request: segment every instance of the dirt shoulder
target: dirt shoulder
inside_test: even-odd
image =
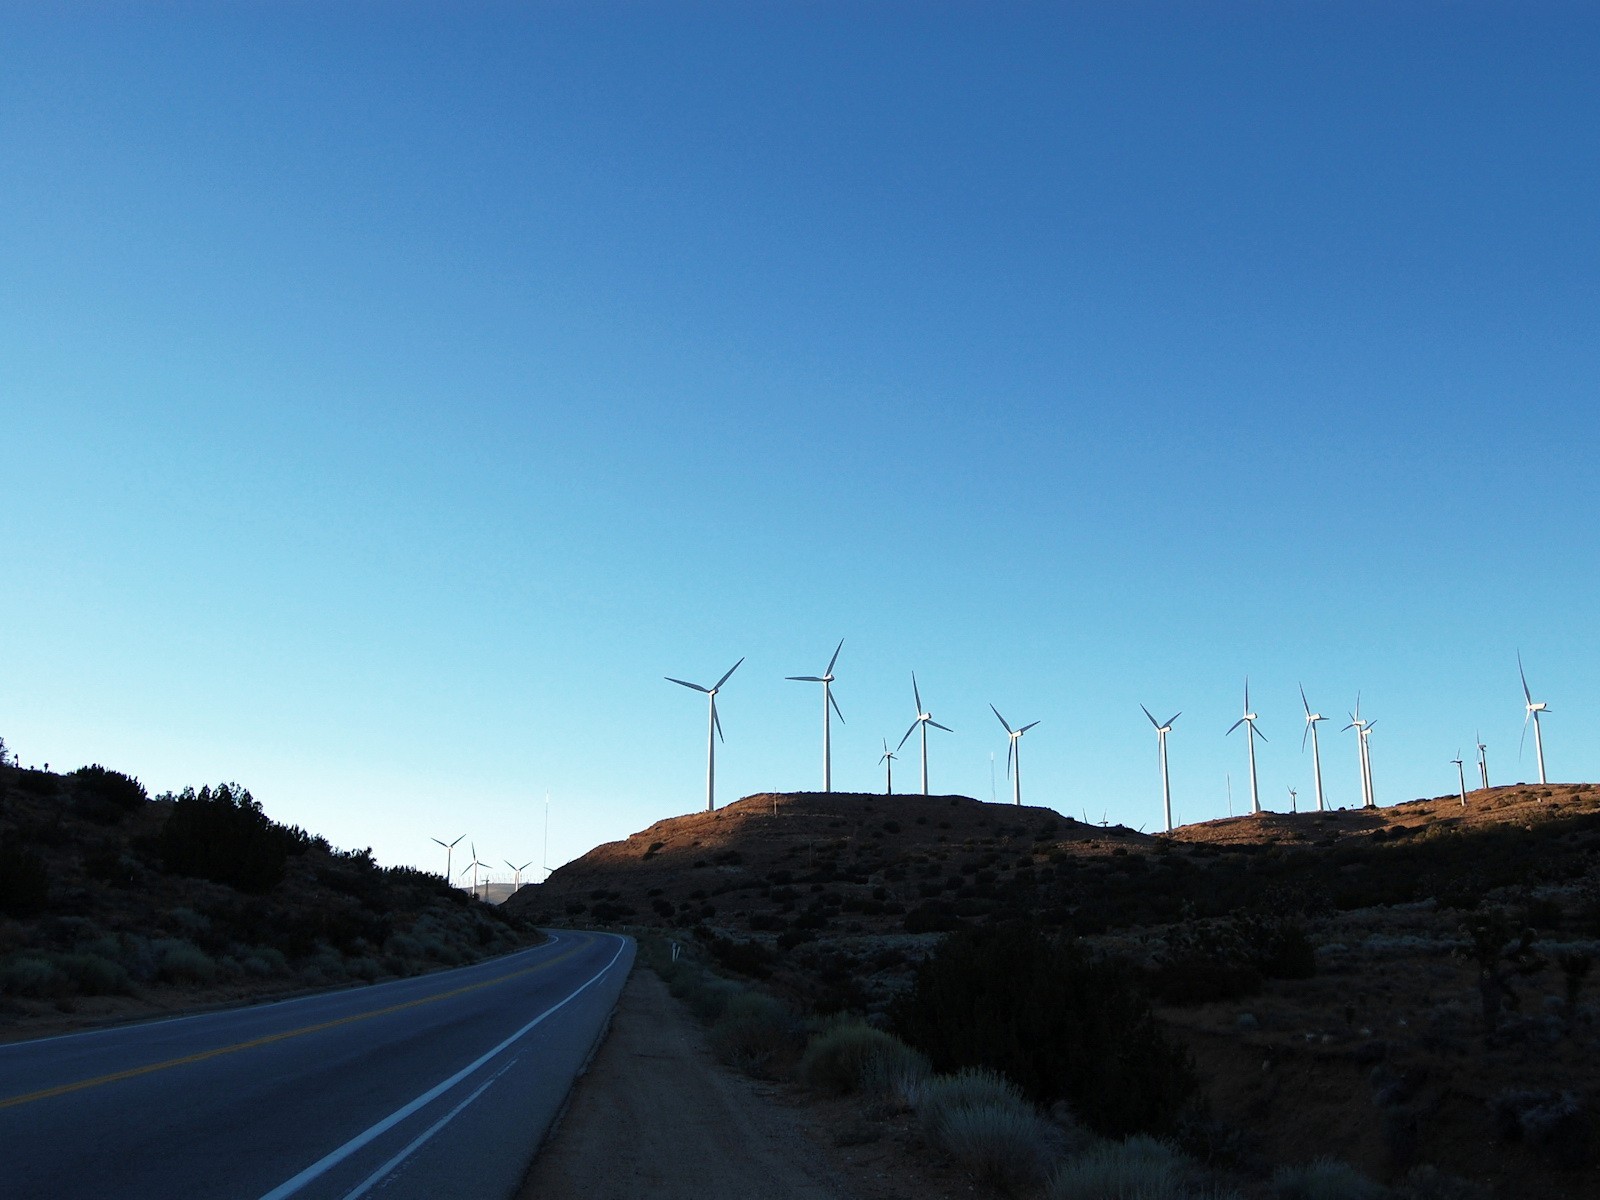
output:
[[[647,1195],[657,1200],[742,1200],[755,1195],[787,1200],[854,1200],[857,1194],[820,1156],[793,1113],[777,1099],[779,1087],[737,1077],[717,1064],[706,1047],[704,1035],[651,971],[639,969],[632,974],[619,1001],[611,1030],[585,1076],[577,1083],[567,1113],[533,1165],[520,1194],[521,1200],[628,1200]]]

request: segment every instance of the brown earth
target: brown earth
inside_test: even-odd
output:
[[[860,1101],[821,1099],[792,1084],[752,1080],[720,1066],[708,1048],[705,1030],[688,1016],[655,974],[640,966],[624,988],[609,1033],[586,1074],[578,1081],[564,1116],[537,1157],[519,1195],[520,1200],[741,1200],[757,1196],[783,1200],[950,1200],[971,1195],[971,1184],[961,1173],[929,1162],[906,1122],[863,1111]]]

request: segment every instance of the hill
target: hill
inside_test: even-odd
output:
[[[1083,940],[1097,955],[1123,961],[1157,1000],[1163,1025],[1182,1038],[1201,1067],[1210,1107],[1187,1131],[1201,1153],[1276,1164],[1334,1155],[1392,1182],[1423,1162],[1518,1196],[1594,1195],[1600,1049],[1590,964],[1600,952],[1600,787],[1517,785],[1429,799],[1378,809],[1240,817],[1187,826],[1166,837],[1086,824],[1046,809],[990,804],[960,796],[752,795],[720,811],[673,818],[592,851],[507,902],[544,922],[656,927],[699,947],[725,970],[750,976],[817,1011],[857,1009],[887,1021],[922,957],[944,932],[1025,921]]]
[[[63,775],[0,764],[0,1038],[34,1036],[57,1028],[341,984],[369,982],[472,961],[543,937],[532,926],[421,871],[378,867],[368,851],[339,851],[317,836],[272,822],[247,790],[231,783],[150,799],[136,779],[96,765]]]

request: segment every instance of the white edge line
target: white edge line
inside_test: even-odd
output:
[[[262,1196],[260,1200],[284,1200],[462,1081],[513,1044],[606,975],[627,947],[627,940],[618,934],[619,949],[606,966],[556,1004],[547,1009],[497,1045],[456,1073],[406,1104],[280,1185]]]
[[[171,1024],[256,1012],[277,1011],[285,1007],[321,1000],[325,1001],[352,994],[368,996],[379,990],[405,984],[418,984],[428,980],[436,981],[446,975],[504,963],[509,959],[549,948],[562,939],[550,932],[546,942],[517,951],[457,967],[362,986],[336,987],[306,995],[241,1003],[222,1008],[170,1017],[131,1021],[43,1037],[0,1043],[0,1056],[11,1050],[31,1047],[73,1038],[89,1038],[108,1034],[150,1029]]]

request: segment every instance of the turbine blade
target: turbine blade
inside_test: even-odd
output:
[[[1250,711],[1248,676],[1245,680],[1244,697],[1244,707],[1246,712]]]
[[[788,680],[793,681],[823,682],[822,677],[808,676],[802,676],[798,677],[784,677]]]
[[[1530,705],[1532,704],[1531,696],[1526,679],[1525,673],[1519,650],[1517,654],[1519,673],[1521,680],[1526,702]]]
[[[832,674],[833,669],[843,645],[843,639],[841,639],[825,671],[825,674]]]
[[[1312,723],[1308,721],[1304,727],[1302,737],[1302,754],[1303,752],[1312,727]]]
[[[1306,717],[1309,719],[1311,715],[1311,711],[1303,689],[1303,684],[1300,684],[1299,689],[1301,695]]]
[[[1020,728],[1017,732],[1019,736],[1023,734],[1040,723],[1038,720]]]
[[[1257,729],[1252,721],[1250,724],[1250,730],[1251,734],[1259,738],[1264,742],[1268,741],[1267,737]]]
[[[928,723],[934,727],[947,732],[955,732],[949,727],[945,726],[930,718]]]
[[[457,844],[466,836],[462,835],[449,844],[451,848],[452,847]]]
[[[1012,728],[994,706],[991,703],[991,709],[1009,735],[1012,731]]]
[[[669,681],[703,693],[707,693],[711,690],[700,685],[692,683],[671,677],[664,677]]]
[[[720,689],[743,662],[745,658],[742,656],[718,681],[712,690]]]
[[[1182,714],[1181,710],[1173,714],[1165,724],[1169,729]]]
[[[1154,727],[1159,730],[1160,726],[1148,709],[1148,708],[1141,703],[1140,707],[1145,714],[1152,725]]]
[[[1239,718],[1228,730],[1226,735],[1230,735],[1241,725],[1245,723],[1243,718]]]
[[[923,711],[923,707],[920,699],[920,695],[915,674],[913,671],[913,685],[915,702],[919,716]]]
[[[1017,748],[1015,738],[1008,743],[1008,750],[1007,773],[1008,779],[1011,778],[1013,759]]]
[[[918,720],[914,721],[895,749],[903,748],[904,744],[917,729],[921,723],[919,715]]]
[[[715,698],[713,694],[711,701],[710,708],[712,722],[717,734],[719,741],[725,742],[725,738],[720,724],[720,720],[715,703]]]
[[[442,839],[432,838],[432,840],[443,847],[448,848],[448,844],[441,840]]]
[[[1518,753],[1519,763],[1525,747],[1526,735],[1528,724],[1532,717],[1532,713],[1530,708],[1525,715],[1525,720],[1521,735],[1519,739],[1519,751]]]
[[[841,724],[845,723],[845,720],[835,698],[829,690],[828,695],[829,701]]]

